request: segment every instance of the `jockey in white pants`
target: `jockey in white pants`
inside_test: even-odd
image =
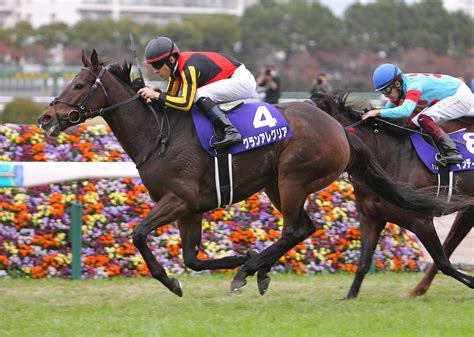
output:
[[[409,116],[419,107],[424,109],[413,118],[411,122],[428,132],[447,154],[439,159],[447,164],[458,164],[462,162],[463,158],[453,141],[438,124],[450,120],[469,115],[474,105],[473,94],[467,85],[459,79],[447,75],[420,73],[404,73],[396,66],[392,64],[383,64],[378,66],[373,75],[374,91],[383,93],[389,100],[384,108],[369,111],[362,116],[363,119],[378,116],[385,118],[405,118]]]
[[[254,95],[256,88],[256,82],[254,77],[241,62],[230,56],[213,52],[195,52],[189,51],[180,53],[179,49],[173,41],[165,37],[157,37],[150,41],[146,48],[145,53],[146,62],[154,68],[155,72],[162,80],[168,79],[168,86],[164,93],[157,92],[151,87],[142,88],[137,92],[146,100],[158,100],[169,107],[186,111],[190,110],[194,101],[198,104],[215,126],[224,134],[223,138],[210,145],[215,148],[226,147],[241,142],[241,136],[239,132],[231,123],[217,104],[237,100],[249,98]]]

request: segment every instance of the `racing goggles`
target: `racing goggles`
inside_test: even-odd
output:
[[[165,60],[161,60],[157,61],[150,63],[151,66],[156,70],[157,70],[161,69],[164,64],[165,64]]]
[[[379,91],[384,95],[387,96],[392,92],[393,88],[393,86],[389,86]]]

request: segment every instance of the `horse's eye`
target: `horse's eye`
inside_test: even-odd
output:
[[[79,83],[75,85],[74,88],[75,89],[80,90],[84,88],[84,85]]]

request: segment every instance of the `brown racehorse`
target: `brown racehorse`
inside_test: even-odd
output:
[[[315,231],[315,227],[304,209],[305,200],[309,194],[322,189],[339,177],[344,170],[364,181],[381,197],[397,205],[414,211],[433,214],[442,210],[447,204],[412,189],[402,184],[391,182],[369,150],[358,137],[346,132],[338,122],[311,103],[301,102],[283,104],[278,107],[288,121],[294,137],[283,141],[238,154],[233,157],[234,189],[234,202],[240,201],[263,189],[285,218],[281,238],[275,243],[258,254],[252,252],[242,256],[231,256],[214,260],[201,260],[197,257],[201,239],[202,214],[214,208],[217,202],[213,160],[200,145],[190,112],[157,108],[159,112],[156,116],[137,95],[130,80],[131,64],[126,62],[121,65],[99,60],[95,49],[89,58],[82,54],[84,67],[38,119],[40,125],[50,136],[57,136],[60,132],[93,116],[102,115],[127,153],[139,168],[139,174],[151,197],[156,203],[145,219],[133,230],[132,241],[143,257],[153,277],[162,283],[175,294],[182,296],[182,287],[176,279],[170,278],[152,254],[146,242],[147,236],[159,227],[177,221],[182,241],[184,264],[193,270],[214,269],[232,269],[243,265],[232,282],[231,291],[237,290],[245,285],[247,276],[258,272],[258,285],[261,294],[265,293],[270,281],[267,273],[275,262],[293,247],[308,237]],[[155,151],[159,134],[169,140],[166,148],[160,147]]]
[[[474,204],[469,202],[458,213],[448,236],[444,244],[444,252],[435,230],[432,215],[423,216],[403,211],[392,205],[389,205],[368,189],[363,181],[353,177],[353,181],[357,204],[360,212],[360,220],[362,235],[362,242],[361,253],[355,278],[346,298],[349,299],[357,296],[364,277],[369,269],[372,257],[381,233],[387,222],[391,222],[408,229],[416,234],[432,257],[435,263],[431,266],[424,279],[409,295],[416,296],[425,293],[439,268],[444,274],[449,275],[472,288],[474,287],[474,278],[461,273],[453,268],[448,259],[454,250],[468,233],[474,224]],[[384,123],[379,120],[370,120],[364,123],[360,123],[360,112],[345,106],[346,93],[334,97],[324,94],[318,93],[310,97],[318,106],[339,121],[342,125],[347,126],[359,124],[353,128],[355,133],[369,146],[386,171],[397,180],[408,182],[419,187],[437,186],[437,177],[427,170],[412,147],[408,131]],[[474,171],[455,172],[455,185],[459,196],[474,196]],[[474,131],[473,127],[458,121],[451,121],[442,126],[449,132],[468,127],[469,131]]]

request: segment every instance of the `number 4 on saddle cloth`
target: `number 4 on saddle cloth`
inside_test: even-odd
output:
[[[278,109],[272,105],[263,102],[249,103],[238,105],[225,114],[242,135],[242,143],[236,144],[227,148],[216,150],[210,147],[214,133],[213,125],[198,106],[194,105],[192,109],[192,115],[198,137],[202,146],[209,154],[215,158],[215,178],[217,198],[217,207],[221,207],[232,204],[233,195],[232,160],[232,154],[247,151],[292,137],[292,133],[286,120]]]
[[[238,129],[242,136],[242,142],[229,147],[228,150],[231,154],[234,154],[250,150],[289,138],[293,135],[290,130],[286,120],[277,108],[264,102],[257,102],[255,103],[247,103],[239,105],[227,112],[226,115],[235,127]],[[194,105],[192,109],[192,115],[201,145],[211,156],[217,156],[216,151],[209,146],[213,140],[211,138],[214,134],[213,125],[198,106]]]

